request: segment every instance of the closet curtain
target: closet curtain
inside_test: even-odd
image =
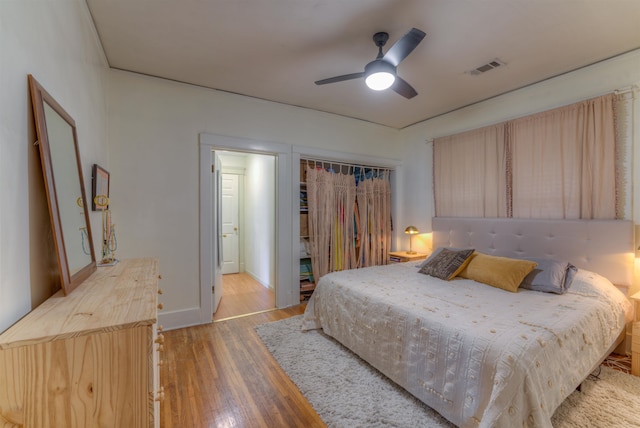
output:
[[[309,232],[310,252],[313,276],[316,282],[323,275],[330,272],[330,258],[328,252],[323,249],[331,249],[332,216],[335,209],[332,205],[335,200],[335,188],[333,185],[332,174],[322,169],[307,168],[306,178],[307,186],[308,220]]]
[[[357,188],[358,226],[358,237],[360,249],[358,261],[358,267],[363,267],[387,264],[387,254],[391,249],[391,215],[390,182],[388,177],[380,176],[359,181]]]
[[[313,275],[316,281],[329,272],[382,264],[386,264],[386,253],[390,251],[391,233],[390,189],[388,172],[369,177],[361,177],[357,182],[353,167],[347,167],[349,173],[327,171],[319,163],[311,162],[306,171],[309,233],[311,259]]]

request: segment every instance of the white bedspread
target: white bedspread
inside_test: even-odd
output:
[[[445,282],[417,272],[416,263],[403,263],[327,274],[319,282],[304,314],[304,329],[322,329],[453,423],[461,427],[505,427],[528,426],[551,427],[550,419],[554,411],[588,374],[614,342],[631,315],[631,304],[608,280],[592,272],[580,270],[567,294],[557,295],[526,290],[512,293],[462,278]]]

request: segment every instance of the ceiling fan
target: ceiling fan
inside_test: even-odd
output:
[[[379,51],[376,59],[368,63],[365,67],[363,72],[348,74],[321,80],[315,82],[316,85],[321,85],[355,79],[365,77],[365,81],[368,87],[374,90],[383,90],[389,88],[408,99],[410,99],[417,95],[415,89],[404,80],[397,75],[397,66],[412,52],[425,36],[424,32],[415,28],[413,28],[400,39],[383,55],[382,50],[389,38],[389,34],[385,32],[378,32],[373,35],[373,40]]]

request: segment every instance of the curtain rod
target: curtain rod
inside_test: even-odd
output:
[[[617,89],[613,91],[613,94],[618,95],[624,95],[632,92],[633,93],[635,94],[640,88],[638,85],[632,85],[623,88]],[[425,144],[429,144],[433,143],[436,139],[437,138],[433,137],[425,140]],[[462,131],[460,132],[464,132],[466,131]],[[612,92],[607,92],[610,93]],[[454,135],[456,134],[451,134]]]
[[[638,86],[636,85],[632,85],[624,88],[618,89],[617,89],[613,92],[617,95],[619,95],[626,94],[631,92],[635,92],[638,90]]]
[[[301,157],[301,160],[307,162],[321,163],[322,164],[338,165],[341,167],[353,168],[358,167],[364,169],[374,169],[384,171],[391,171],[392,168],[381,166],[366,165],[349,163],[340,162],[328,160],[317,159],[313,158]]]

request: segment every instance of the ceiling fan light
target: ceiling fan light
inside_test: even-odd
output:
[[[383,60],[376,59],[365,66],[365,83],[370,89],[379,91],[384,90],[392,86],[396,77],[396,68],[391,64]]]
[[[365,80],[366,84],[370,89],[379,91],[387,89],[392,86],[395,80],[395,76],[391,73],[384,71],[380,71],[371,74],[367,76]]]

